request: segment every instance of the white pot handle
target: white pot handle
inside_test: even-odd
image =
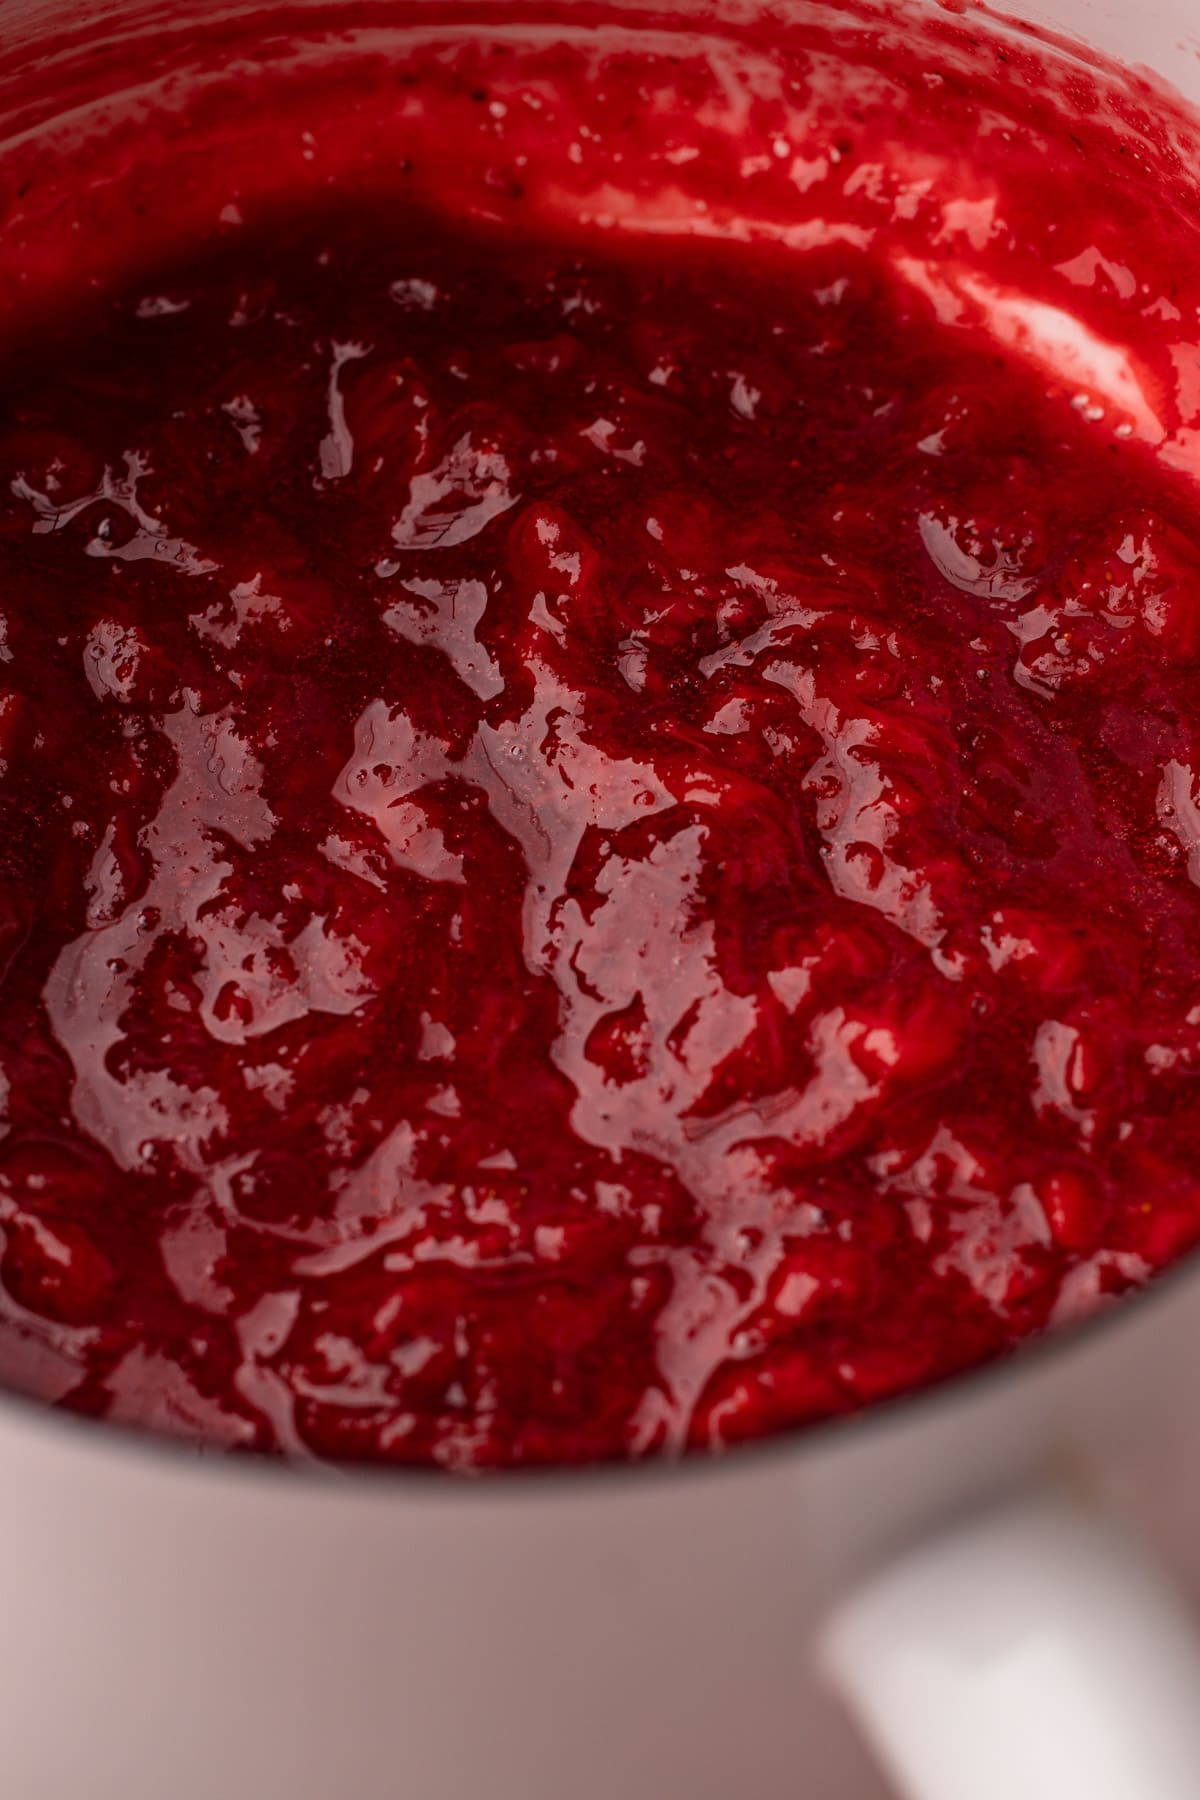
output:
[[[1108,1518],[1063,1496],[1023,1500],[925,1544],[874,1578],[844,1602],[829,1622],[819,1650],[823,1664],[904,1800],[1200,1800],[1200,1638],[1186,1608],[1142,1551]]]

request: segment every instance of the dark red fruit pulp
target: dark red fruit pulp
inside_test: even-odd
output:
[[[1038,143],[979,123],[992,90],[963,81],[917,125],[929,68],[876,60],[894,86],[856,110],[853,68],[788,140],[757,101],[718,161],[703,93],[648,47],[538,50],[404,49],[330,126],[331,192],[301,191],[327,122],[311,93],[303,135],[287,105],[213,127],[178,202],[209,221],[210,242],[101,271],[105,240],[86,238],[96,288],[41,332],[12,323],[0,435],[1,1373],[10,1385],[75,1409],[241,1448],[479,1468],[705,1448],[856,1408],[976,1363],[1143,1281],[1200,1236],[1200,531],[1187,410],[1200,352],[1186,341],[1183,244],[1099,165],[1089,190],[1064,123]],[[1003,310],[1016,287],[1130,351],[1131,376],[1106,395],[1067,352],[1055,368]],[[68,164],[29,265],[67,278],[71,218],[146,204],[153,161],[72,196]],[[279,117],[279,193],[248,199],[236,136]],[[412,153],[383,166],[375,135],[419,114]]]

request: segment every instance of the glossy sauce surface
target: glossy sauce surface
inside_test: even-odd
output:
[[[863,72],[836,43],[807,48],[808,110],[782,129],[759,73],[739,114],[711,56],[563,42],[405,48],[325,134],[320,84],[280,136],[278,192],[248,198],[233,141],[215,126],[202,179],[208,238],[100,271],[68,317],[11,324],[0,435],[0,949],[0,1376],[44,1400],[234,1448],[472,1469],[706,1449],[863,1406],[975,1364],[1140,1284],[1200,1236],[1200,519],[1193,467],[1200,364],[1189,243],[1131,194],[1062,136],[1011,133],[983,73],[937,90],[899,51]],[[129,168],[77,206],[144,207],[153,176]],[[74,207],[68,168],[38,240],[49,276]],[[380,175],[375,126],[413,117],[408,155]],[[330,192],[300,191],[330,141]]]

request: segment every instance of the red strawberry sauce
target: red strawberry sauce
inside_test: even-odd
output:
[[[185,77],[73,135],[32,136],[0,158],[0,616],[0,1376],[43,1401],[232,1448],[480,1469],[705,1449],[852,1410],[978,1363],[1143,1283],[1200,1236],[1200,290],[1188,121],[1131,80],[945,18],[902,36],[868,23],[682,32],[572,8],[568,20],[460,34],[427,12],[420,33],[278,31],[254,69],[212,30],[146,49],[150,82],[178,59]]]

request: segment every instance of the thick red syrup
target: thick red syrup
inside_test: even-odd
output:
[[[0,1373],[11,1386],[70,1408],[242,1449],[476,1468],[703,1449],[854,1409],[975,1364],[1140,1284],[1200,1236],[1200,334],[1182,126],[1106,76],[978,42],[950,22],[924,41],[742,35],[706,45],[581,25],[485,41],[400,41],[236,77],[117,121],[99,147],[10,154],[0,466],[0,1093]]]

